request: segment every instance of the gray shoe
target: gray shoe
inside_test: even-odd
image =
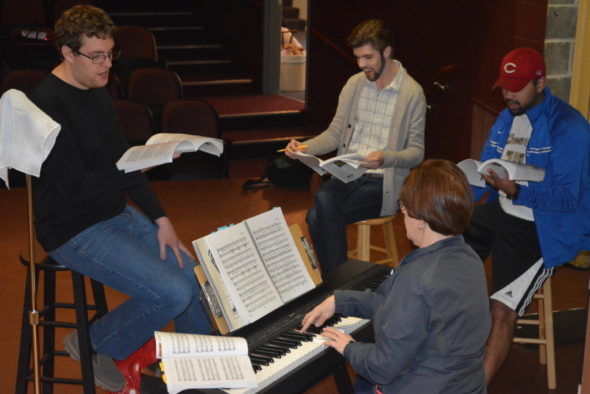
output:
[[[125,385],[125,379],[123,375],[114,363],[113,359],[103,354],[93,353],[92,358],[93,369],[95,384],[100,387],[108,391],[115,392],[121,391]],[[79,348],[78,335],[77,330],[66,335],[63,342],[65,349],[71,358],[77,361],[80,361],[80,352]]]

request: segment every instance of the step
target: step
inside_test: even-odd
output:
[[[198,19],[191,11],[144,11],[140,12],[109,12],[109,15],[117,25],[132,25],[148,27],[155,26],[164,26],[191,25],[200,24]]]
[[[199,64],[187,65],[189,64],[177,64],[173,62],[167,66],[168,68],[178,73],[182,84],[185,97],[223,96],[251,94],[255,94],[260,91],[259,83],[253,80],[250,75],[238,70],[236,65],[232,63],[211,63],[203,62]]]
[[[154,35],[157,45],[171,45],[194,44],[210,42],[210,38],[205,28],[201,25],[195,25],[161,26],[148,26],[148,28]]]
[[[189,81],[182,82],[184,97],[188,98],[193,97],[216,96],[224,96],[236,94],[256,94],[259,90],[251,78],[231,78],[208,79],[199,81]]]
[[[167,59],[168,68],[172,68],[182,66],[207,66],[212,65],[216,66],[228,64],[233,64],[232,60],[228,58],[216,58],[218,59],[210,58],[205,58],[201,59],[195,59],[173,60]]]
[[[222,133],[223,138],[231,141],[233,146],[238,146],[269,143],[287,143],[292,139],[302,140],[311,138],[323,130],[320,127],[308,124],[300,126],[290,126],[278,128],[259,128],[251,130],[229,130]]]
[[[269,158],[277,155],[277,150],[284,148],[292,138],[303,141],[313,137],[319,133],[323,128],[305,123],[306,125],[294,126],[263,128],[258,128],[250,130],[234,130],[222,132],[222,138],[231,141],[230,159],[243,158],[265,157]]]
[[[210,60],[194,61],[175,61],[167,63],[167,67],[181,76],[181,80],[186,81],[191,81],[209,79],[215,75],[225,75],[238,73],[239,67],[228,59],[208,59]]]
[[[220,130],[224,132],[232,130],[241,129],[272,128],[302,126],[309,123],[309,117],[304,113],[299,111],[283,110],[285,111],[249,113],[225,115],[220,115]]]
[[[165,44],[157,46],[158,54],[169,60],[178,60],[192,58],[219,57],[224,54],[223,48],[220,43],[212,43],[207,43],[177,44]]]
[[[110,13],[129,12],[134,12],[137,10],[142,10],[143,12],[154,11],[186,11],[194,9],[194,0],[175,0],[172,2],[136,0],[127,0],[123,1],[119,0],[96,0],[95,4]]]
[[[297,7],[291,7],[283,6],[282,9],[282,14],[283,18],[292,19],[298,19],[299,17],[300,9]]]
[[[289,30],[304,31],[306,28],[306,21],[302,19],[296,18],[283,18],[283,26],[287,27]]]
[[[304,111],[305,107],[305,103],[301,101],[285,95],[265,95],[260,94],[256,95],[236,95],[221,97],[203,97],[207,100],[216,108],[221,117],[230,117],[237,115],[257,116],[261,114],[266,115],[271,114],[300,113]]]

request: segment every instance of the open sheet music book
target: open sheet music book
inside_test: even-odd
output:
[[[361,166],[364,158],[360,153],[354,153],[346,154],[334,157],[327,160],[322,160],[315,156],[298,151],[296,154],[298,159],[316,172],[321,175],[328,173],[345,183],[352,181],[359,178],[366,172],[367,168]]]
[[[245,338],[233,337],[175,333],[155,331],[154,335],[156,344],[156,358],[161,359],[164,378],[169,393],[174,394],[190,388],[253,388],[257,386],[256,378],[248,354],[248,346]]]
[[[127,172],[135,171],[155,166],[166,163],[172,162],[175,153],[181,153],[201,151],[214,155],[219,156],[223,153],[223,141],[220,139],[195,135],[167,133],[158,133],[149,138],[144,145],[130,147],[116,163],[118,169]]]
[[[485,180],[482,175],[488,175],[490,170],[494,171],[502,179],[506,178],[517,181],[530,181],[539,182],[543,180],[545,175],[544,169],[536,167],[532,165],[520,164],[500,159],[490,159],[482,162],[472,159],[465,159],[457,164],[465,174],[469,183],[474,186],[485,187]]]
[[[297,297],[311,290],[321,283],[321,276],[314,255],[297,225],[288,227],[280,208],[276,208],[193,241],[193,245],[200,264],[196,267],[195,272],[210,306],[212,314],[221,333],[225,334],[231,332],[255,321]]]

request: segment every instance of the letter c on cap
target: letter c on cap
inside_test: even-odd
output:
[[[510,62],[504,65],[504,72],[508,74],[512,74],[512,73],[516,72],[516,66],[514,63]]]

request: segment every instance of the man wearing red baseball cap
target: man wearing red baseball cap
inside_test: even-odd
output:
[[[485,187],[472,186],[476,202],[489,192],[485,203],[475,207],[470,227],[463,236],[484,261],[491,252],[493,279],[491,301],[492,324],[484,361],[486,381],[489,385],[507,357],[513,337],[516,319],[524,313],[534,294],[552,274],[555,267],[574,259],[579,252],[590,248],[590,126],[581,114],[567,103],[552,95],[546,84],[546,72],[544,59],[538,51],[530,48],[518,48],[505,55],[500,65],[500,75],[493,87],[500,87],[507,108],[501,112],[491,130],[482,152],[481,161],[497,158],[516,163],[533,165],[544,170],[544,179],[540,181],[516,181],[501,177],[491,170],[485,177]]]
[[[532,80],[541,78],[546,76],[545,63],[543,58],[539,52],[530,48],[519,48],[506,54],[502,61],[500,69],[500,76],[493,86],[493,88],[500,87],[512,92],[519,92]]]

